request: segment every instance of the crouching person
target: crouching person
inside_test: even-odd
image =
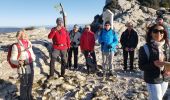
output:
[[[18,41],[17,43],[12,46],[11,55],[10,59],[11,63],[17,66],[19,75],[20,77],[20,100],[31,100],[33,99],[32,94],[32,88],[34,72],[33,67],[33,63],[35,60],[35,56],[32,49],[32,45],[30,41],[28,40],[28,36],[23,29],[22,31],[18,31],[16,36]]]

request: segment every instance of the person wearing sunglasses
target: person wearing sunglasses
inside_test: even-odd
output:
[[[118,37],[117,33],[113,30],[111,29],[111,25],[110,21],[106,21],[104,27],[104,28],[101,32],[99,36],[99,44],[101,44],[102,58],[102,59],[103,75],[106,76],[111,76],[113,73],[113,63],[112,65],[113,61],[113,57],[116,50],[116,46],[118,45]]]
[[[133,64],[134,60],[135,48],[137,47],[138,43],[138,36],[137,32],[133,29],[133,24],[131,22],[127,22],[126,25],[127,29],[122,33],[120,40],[121,46],[122,44],[123,51],[124,67],[124,71],[126,72],[129,65],[127,65],[128,57],[128,53],[130,57],[130,71],[134,71],[134,67]]]
[[[81,50],[84,55],[86,60],[86,64],[88,73],[89,75],[90,69],[97,69],[97,65],[95,52],[94,49],[95,43],[95,39],[94,32],[91,31],[91,29],[90,25],[85,25],[84,32],[83,32],[81,37],[80,40],[80,46]],[[96,66],[90,66],[87,61],[89,60],[87,60],[90,55],[93,59],[93,61]]]
[[[170,53],[169,46],[169,42],[168,38],[167,33],[164,26],[159,24],[154,24],[149,30],[146,37],[146,44],[148,49],[149,55],[148,57],[148,54],[145,49],[144,46],[141,46],[139,50],[139,70],[140,68],[143,72],[144,70],[144,81],[146,82],[148,93],[149,91],[149,100],[162,100],[165,93],[168,87],[168,82],[170,79],[170,72],[166,71],[164,67],[164,62],[170,60],[170,58],[169,51]]]

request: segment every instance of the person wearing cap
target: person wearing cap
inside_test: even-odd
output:
[[[131,22],[127,22],[126,25],[127,29],[122,33],[120,40],[121,46],[122,44],[123,54],[124,64],[124,68],[125,72],[127,70],[127,66],[128,66],[129,66],[129,65],[127,65],[128,58],[128,53],[130,57],[130,60],[130,71],[134,71],[134,65],[133,67],[134,58],[135,48],[137,47],[138,41],[138,36],[137,32],[133,29],[133,24]]]
[[[20,80],[20,95],[19,99],[22,100],[33,100],[32,91],[32,86],[33,82],[34,72],[33,68],[35,64],[34,65],[35,59],[35,55],[32,49],[32,45],[28,38],[28,34],[25,33],[25,30],[22,30],[18,31],[16,36],[17,38],[17,44],[16,44],[12,46],[11,56],[10,60],[12,64],[19,66],[17,67]],[[20,52],[20,53],[18,52],[19,50]],[[18,43],[18,47],[17,45]],[[19,54],[19,58],[18,56]]]
[[[57,58],[61,58],[61,74],[59,76],[63,77],[65,73],[65,69],[67,66],[67,51],[70,47],[70,40],[69,35],[66,29],[65,28],[64,26],[63,28],[63,22],[62,18],[57,18],[56,22],[57,26],[52,28],[51,31],[48,36],[49,39],[52,39],[53,44],[52,49],[53,49],[52,51],[50,65],[50,75],[48,76],[54,76],[54,73],[55,61],[59,59]]]
[[[77,69],[78,55],[78,46],[80,45],[80,41],[81,33],[79,31],[79,27],[76,23],[73,28],[73,30],[71,30],[69,36],[70,36],[71,46],[68,52],[68,66],[71,70],[72,62],[71,63],[72,59],[71,61],[72,58],[72,51],[74,54],[74,69]]]
[[[93,67],[92,69],[96,69],[97,65],[95,51],[94,50],[95,42],[95,38],[94,34],[91,30],[90,27],[91,29],[90,25],[85,25],[85,26],[84,30],[80,39],[80,46],[81,50],[84,55],[86,60],[86,64],[88,73],[89,73],[90,68]],[[94,62],[96,66],[89,66],[89,63],[88,65],[87,60],[88,56],[92,56]]]
[[[102,58],[103,73],[104,75],[108,74],[107,75],[109,74],[109,76],[112,75],[113,63],[112,65],[113,61],[113,58],[114,54],[116,51],[116,47],[118,44],[118,35],[112,28],[111,30],[111,25],[110,21],[106,21],[104,27],[104,28],[101,32],[99,36],[99,44],[101,44]]]

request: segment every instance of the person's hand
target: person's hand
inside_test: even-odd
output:
[[[24,65],[24,60],[19,60],[18,64],[19,62],[19,65]]]
[[[130,51],[134,51],[134,48],[130,48]]]
[[[107,48],[110,49],[113,47],[110,45],[108,45]]]
[[[155,63],[154,64],[155,66],[161,68],[159,67],[163,67],[164,63],[163,61],[157,60],[153,62]]]
[[[129,51],[129,48],[127,47],[126,46],[125,51]]]
[[[73,45],[76,45],[76,42],[72,42]]]
[[[170,76],[170,71],[166,71],[162,74],[165,76]]]

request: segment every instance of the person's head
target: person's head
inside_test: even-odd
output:
[[[110,21],[106,21],[104,26],[107,31],[111,29],[111,25]]]
[[[156,24],[152,26],[149,30],[147,34],[146,40],[147,42],[151,42],[151,40],[153,40],[159,42],[163,40],[165,40],[166,43],[169,44],[168,40],[168,36],[167,31],[166,31],[164,26],[162,25],[160,25]]]
[[[26,34],[24,29],[19,31],[18,31],[16,35],[17,39],[20,40],[28,40],[28,35]]]
[[[128,30],[132,30],[133,26],[132,22],[128,22],[124,25],[126,26]]]
[[[89,32],[91,29],[90,25],[85,25],[85,29],[84,27],[85,31]]]
[[[79,28],[79,27],[76,23],[73,28],[74,33],[75,32],[78,32]]]
[[[63,22],[62,18],[60,17],[56,19],[56,23],[58,26],[62,26]]]
[[[156,23],[159,24],[161,24],[162,25],[164,21],[163,18],[163,16],[158,16],[157,20],[156,18]]]

